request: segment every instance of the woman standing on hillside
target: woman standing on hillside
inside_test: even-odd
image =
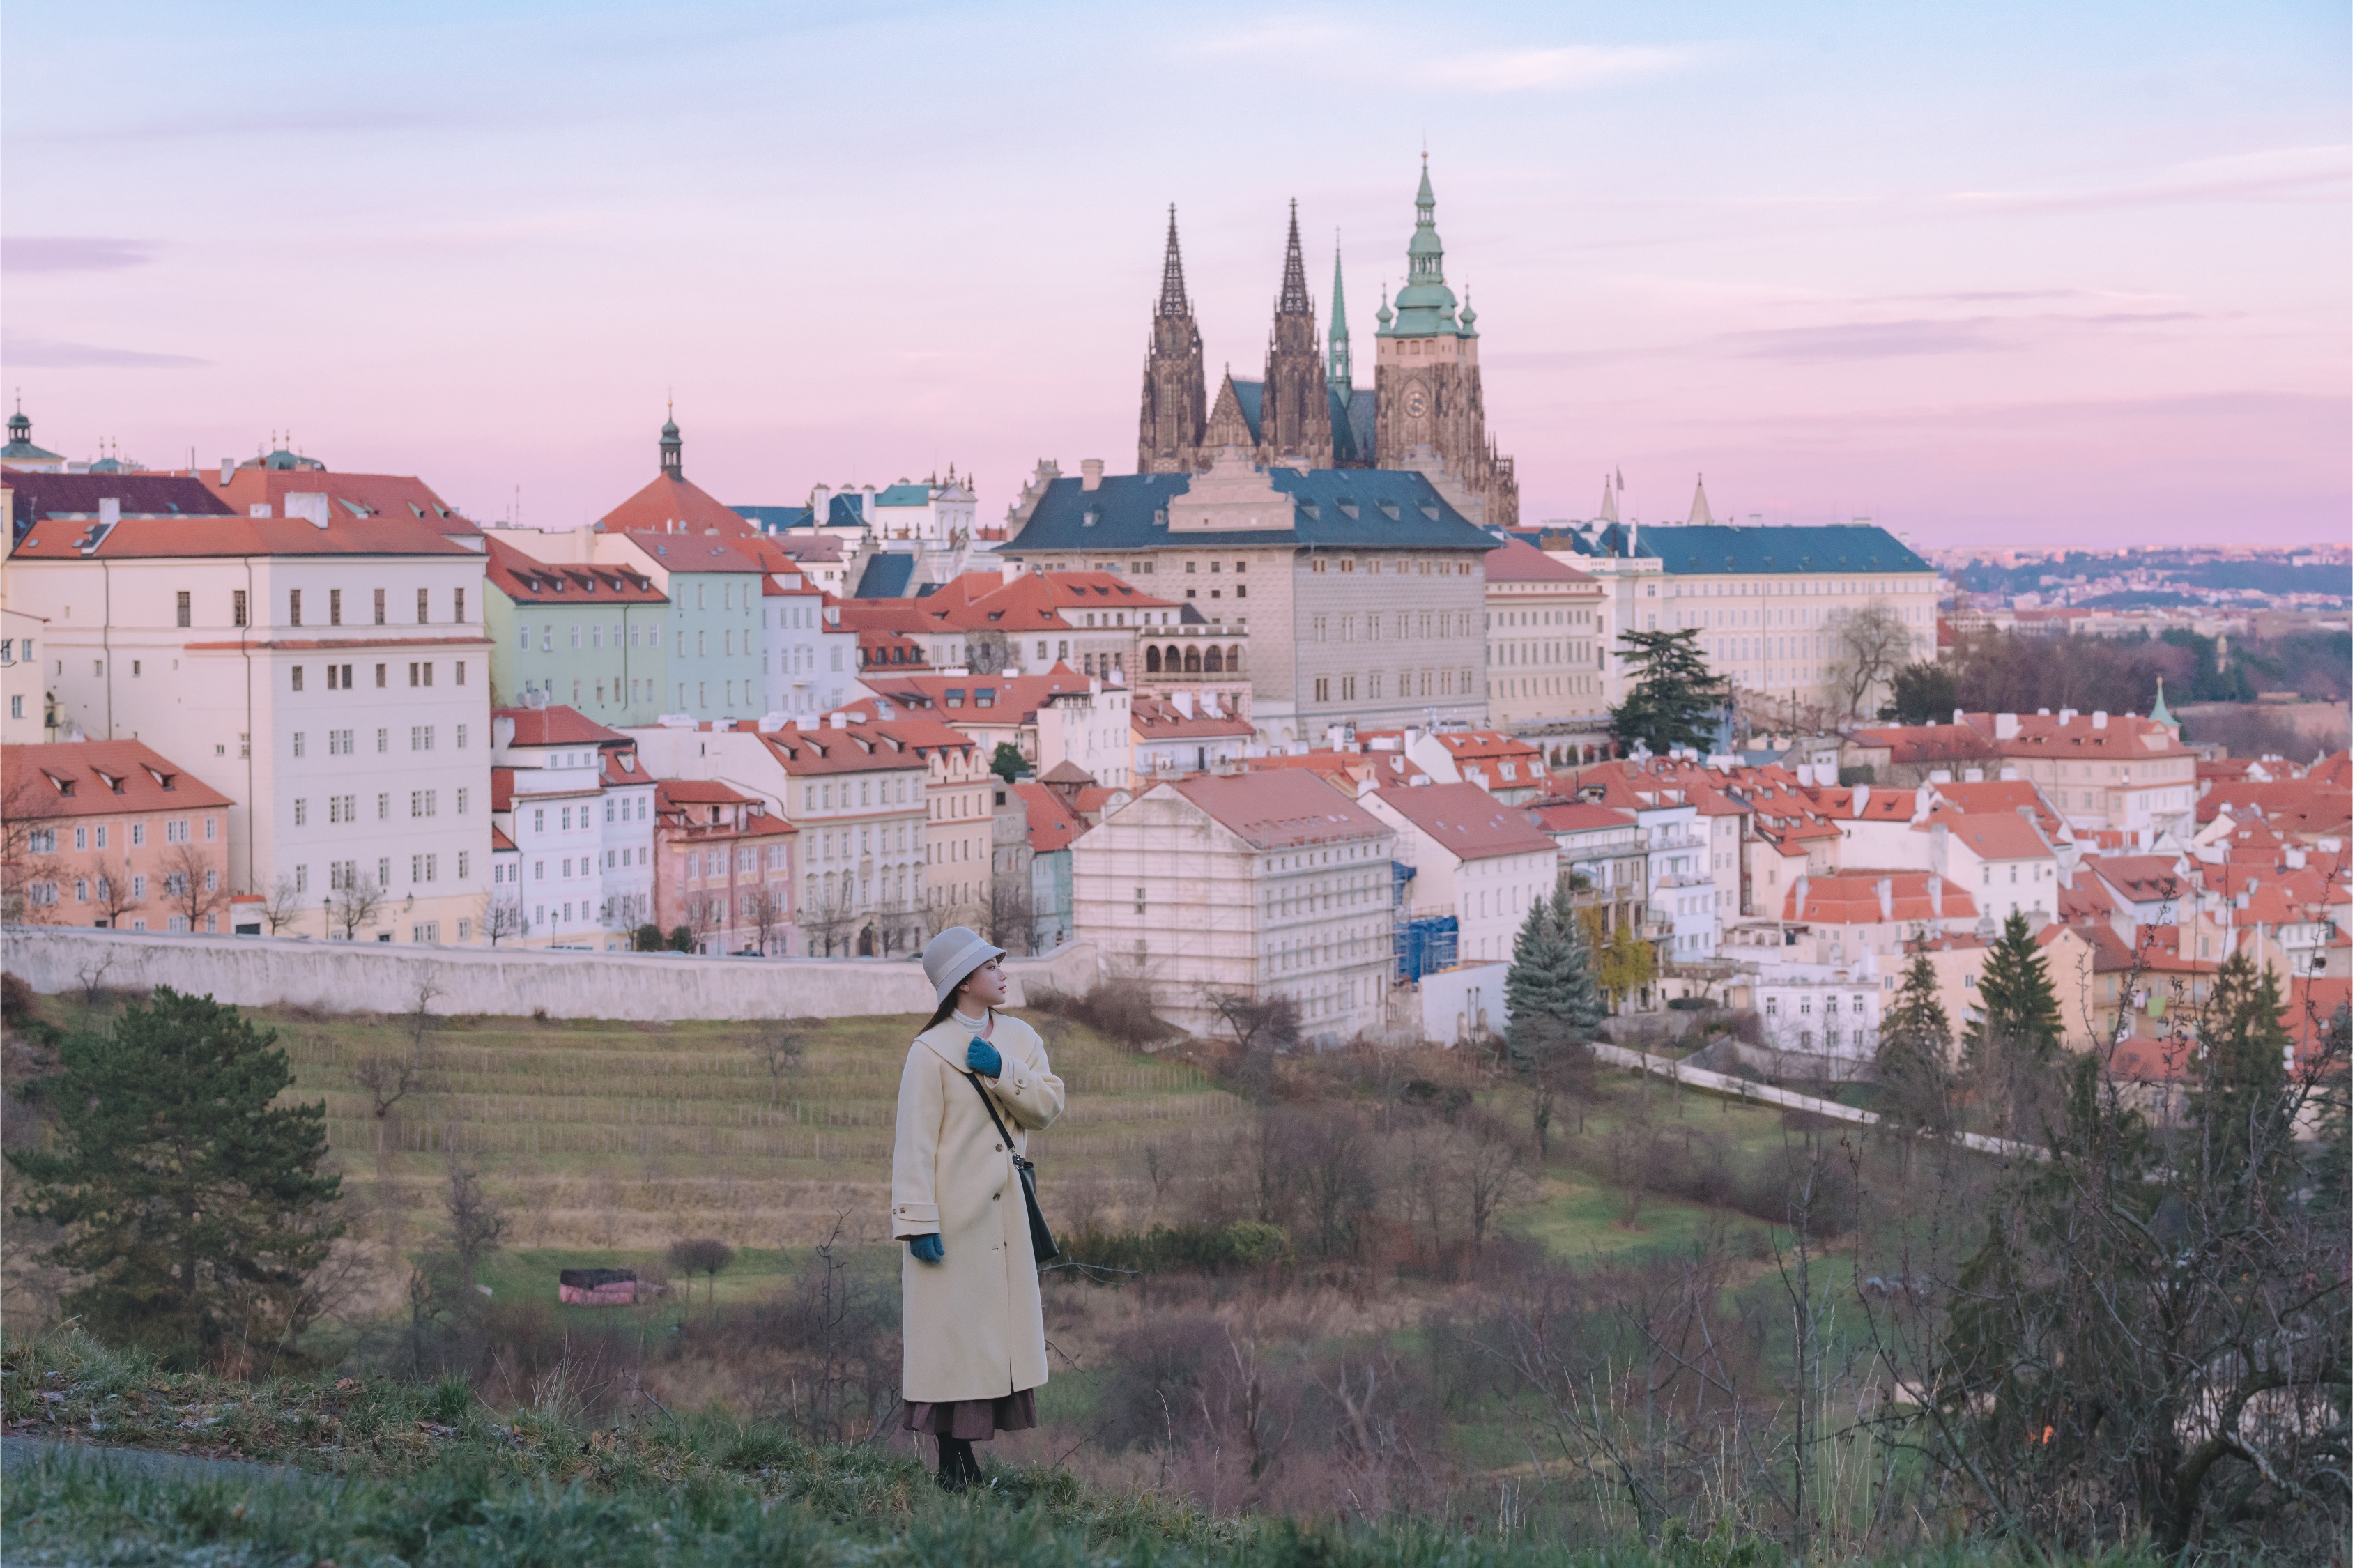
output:
[[[897,1104],[890,1233],[909,1243],[902,1266],[904,1429],[937,1437],[939,1484],[954,1490],[980,1478],[972,1443],[1037,1425],[1034,1392],[1048,1378],[1040,1296],[1024,1192],[1013,1161],[1027,1147],[1028,1132],[1049,1126],[1063,1110],[1065,1092],[1034,1029],[995,1010],[1008,996],[998,949],[961,925],[936,934],[922,954],[925,974],[935,988],[938,1008],[909,1050]]]

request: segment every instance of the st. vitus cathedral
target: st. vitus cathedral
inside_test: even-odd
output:
[[[1221,449],[1238,448],[1260,465],[1302,468],[1373,467],[1423,470],[1450,495],[1476,504],[1475,521],[1510,526],[1518,522],[1518,491],[1512,458],[1499,454],[1486,431],[1475,312],[1467,301],[1461,309],[1444,280],[1427,164],[1416,197],[1417,222],[1408,251],[1408,277],[1393,305],[1386,297],[1377,314],[1375,379],[1370,390],[1354,386],[1338,254],[1336,256],[1328,340],[1319,351],[1314,303],[1307,287],[1295,204],[1263,379],[1224,378],[1214,400],[1207,398],[1201,338],[1185,287],[1174,208],[1171,212],[1162,283],[1144,376],[1137,468],[1144,473],[1205,471]]]

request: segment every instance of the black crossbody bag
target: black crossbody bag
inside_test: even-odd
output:
[[[992,1098],[976,1073],[969,1072],[965,1074],[983,1102],[1016,1168],[1023,1195],[1036,1263],[1042,1265],[1060,1256],[1060,1247],[1044,1219],[1037,1193],[1034,1165],[1018,1152]]]

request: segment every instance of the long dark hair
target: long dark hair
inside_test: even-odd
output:
[[[926,1032],[949,1019],[966,984],[970,981],[973,975],[969,974],[958,981],[946,998],[943,999],[920,1032]],[[994,1017],[995,1007],[986,1009],[988,1016]],[[973,973],[978,973],[978,965]]]

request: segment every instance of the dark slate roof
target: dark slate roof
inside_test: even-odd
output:
[[[1188,489],[1191,476],[1181,475],[1104,475],[1094,492],[1084,491],[1076,476],[1050,481],[1022,532],[1003,548],[1011,556],[1036,550],[1111,551],[1178,546],[1295,545],[1315,548],[1493,549],[1496,540],[1449,507],[1420,472],[1369,469],[1324,469],[1304,472],[1280,467],[1266,471],[1274,487],[1296,498],[1294,530],[1170,531],[1163,522],[1170,498]],[[1345,500],[1357,507],[1354,518],[1342,509]]]
[[[1642,525],[1636,529],[1636,555],[1659,559],[1670,575],[1807,571],[1841,572],[1876,571],[1928,572],[1934,568],[1877,525],[1849,525],[1737,528],[1724,525]],[[1625,528],[1614,524],[1602,530],[1597,539],[1602,555],[1618,556],[1625,549]]]
[[[870,558],[852,595],[856,599],[896,599],[908,597],[915,563],[914,555],[886,551]]]
[[[812,508],[806,506],[771,506],[732,505],[728,508],[748,520],[763,532],[779,532],[791,528],[809,527]]]
[[[1263,403],[1264,385],[1263,381],[1233,379],[1232,383],[1243,418],[1252,439],[1256,443],[1262,439],[1262,413]]]
[[[97,516],[101,499],[118,499],[123,516],[227,516],[232,511],[203,482],[186,476],[133,474],[76,474],[12,471],[5,479],[14,495],[15,524],[19,536],[36,522],[55,516]]]
[[[1328,385],[1328,401],[1336,464],[1339,466],[1370,464],[1373,460],[1376,409],[1375,393],[1370,389],[1353,389],[1347,406],[1343,404],[1339,388]]]

